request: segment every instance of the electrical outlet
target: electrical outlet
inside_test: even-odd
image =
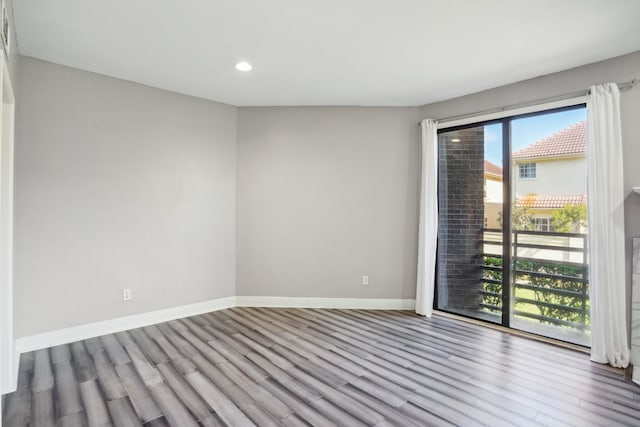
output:
[[[363,276],[362,277],[362,285],[368,285],[369,283],[369,277],[365,275]]]
[[[130,289],[124,289],[122,295],[122,297],[123,301],[127,301],[131,300],[132,296],[131,291]]]

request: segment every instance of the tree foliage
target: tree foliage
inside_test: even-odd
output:
[[[582,228],[587,227],[587,208],[585,203],[572,205],[568,204],[562,208],[555,210],[551,213],[550,223],[552,231],[564,233],[580,232]],[[529,208],[519,205],[515,205],[512,209],[512,224],[513,230],[535,230],[534,220],[534,216]],[[501,228],[503,224],[502,212],[499,212],[497,220]]]
[[[519,205],[515,205],[512,209],[511,216],[512,214],[512,230],[534,230],[533,215],[527,207]],[[502,212],[499,212],[497,220],[502,229],[503,223]]]
[[[550,222],[555,232],[579,232],[582,227],[586,227],[587,221],[587,208],[585,203],[572,205],[567,204],[563,208],[552,211]]]

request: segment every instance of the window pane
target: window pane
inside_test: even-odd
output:
[[[536,178],[536,163],[520,163],[519,165],[518,163],[519,177],[522,179],[529,179]]]

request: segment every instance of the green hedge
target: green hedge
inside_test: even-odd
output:
[[[542,277],[522,272],[516,274],[516,297],[525,298],[541,302],[561,306],[559,307],[552,307],[535,304],[516,302],[516,306],[518,310],[530,312],[542,316],[562,320],[579,324],[590,325],[589,310],[588,284],[584,284],[587,288],[587,293],[585,305],[586,313],[569,311],[567,308],[582,309],[582,290],[583,284],[579,279],[583,279],[583,268],[565,265],[558,265],[542,261],[517,261],[516,269],[531,272],[565,276],[561,278],[557,277],[552,278]],[[501,297],[484,294],[483,303],[501,307]],[[487,279],[502,280],[502,273],[498,271],[483,270],[483,278]],[[483,287],[485,291],[498,293],[502,293],[502,285],[484,282]],[[485,256],[484,265],[502,266],[502,259],[498,257]],[[574,292],[577,295],[558,295],[548,290],[560,290]],[[525,283],[537,287],[535,290],[519,288],[517,283]]]

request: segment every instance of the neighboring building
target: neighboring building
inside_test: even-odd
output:
[[[514,152],[513,157],[513,172],[515,180],[514,193],[516,204],[530,209],[534,215],[535,230],[550,231],[550,223],[551,213],[568,205],[586,203],[586,187],[587,183],[586,170],[586,121],[581,121],[565,129]]]
[[[498,221],[499,215],[502,210],[503,198],[503,181],[502,176],[503,172],[501,167],[485,159],[484,164],[484,214],[485,228],[500,228],[500,225]]]
[[[587,199],[585,195],[576,195],[550,196],[531,194],[526,196],[522,197],[517,200],[518,205],[528,208],[534,215],[533,219],[535,230],[542,231],[551,231],[551,223],[550,221],[552,212],[558,209],[561,209],[568,205],[586,204]]]

